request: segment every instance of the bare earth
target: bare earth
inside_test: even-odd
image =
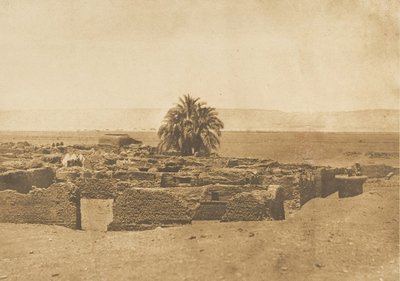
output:
[[[371,181],[366,184],[362,195],[353,198],[339,199],[336,193],[325,199],[318,198],[311,200],[297,213],[285,221],[243,222],[232,223],[204,222],[170,228],[159,228],[151,231],[135,232],[90,232],[76,231],[56,226],[0,224],[0,279],[7,280],[353,280],[399,280],[399,177],[395,176],[390,180]]]

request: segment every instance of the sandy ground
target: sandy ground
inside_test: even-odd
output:
[[[235,223],[199,222],[190,225],[139,232],[90,232],[76,231],[57,226],[0,224],[0,280],[353,280],[399,280],[399,178],[395,177],[388,181],[370,182],[366,184],[363,194],[354,198],[339,199],[336,194],[324,199],[318,198],[309,202],[297,213],[285,221],[266,222],[239,222]]]

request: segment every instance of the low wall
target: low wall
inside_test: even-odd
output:
[[[316,196],[324,198],[334,193],[338,190],[338,184],[336,180],[335,181],[335,176],[341,174],[346,174],[347,170],[344,168],[321,168],[323,169],[318,169],[315,173],[315,174]]]
[[[162,187],[166,187],[187,186],[196,186],[198,181],[198,175],[193,174],[191,175],[182,175],[175,173],[169,172],[165,172],[161,174],[160,185]]]
[[[312,172],[307,172],[302,174],[301,174],[300,178],[299,187],[299,198],[300,206],[302,206],[310,200],[316,197],[317,197],[317,192],[315,176]]]
[[[159,178],[162,176],[158,173],[151,172],[131,171],[118,171],[113,174],[113,178],[123,180],[128,180],[147,181],[157,183],[156,186],[159,186]]]
[[[80,198],[93,199],[112,199],[117,196],[118,190],[117,181],[110,179],[81,179],[75,182],[78,187],[80,192]]]
[[[35,189],[26,194],[22,194],[15,191],[8,190],[0,192],[0,222],[15,223],[55,224],[72,228],[80,228],[80,219],[79,214],[78,199],[75,185],[68,183],[58,183],[52,185],[46,189]]]
[[[205,186],[205,191],[204,196],[201,201],[211,201],[212,199],[212,193],[218,193],[219,197],[219,201],[227,201],[237,194],[243,192],[250,192],[256,190],[266,190],[268,186],[258,185],[222,185],[214,184],[216,185],[211,185]]]
[[[14,170],[6,172],[0,174],[0,190],[4,190],[9,189],[14,190],[21,193],[27,193],[31,190],[33,186],[40,188],[46,188],[50,186],[54,182],[55,178],[55,174],[53,170],[48,167],[43,167],[45,168],[40,168],[24,170]]]
[[[199,174],[198,179],[196,185],[201,186],[213,184],[238,185],[255,184],[261,184],[261,179],[257,177],[253,172],[242,169],[230,168],[224,168],[220,169],[211,171],[203,172]]]
[[[150,228],[158,225],[181,224],[191,223],[191,219],[187,205],[184,201],[180,200],[177,196],[159,189],[127,189],[115,199],[113,207],[113,221],[109,226],[109,230],[133,230],[146,228],[146,224]]]
[[[226,211],[221,221],[243,221],[272,220],[281,220],[285,218],[283,202],[284,202],[284,193],[282,187],[274,185],[269,187],[268,190],[257,190],[250,192],[239,193],[227,202]]]
[[[196,210],[193,220],[221,220],[224,215],[226,211],[226,208],[227,202],[221,201],[211,201],[207,202],[201,202]]]
[[[74,182],[78,188],[80,194],[80,198],[87,199],[114,199],[123,194],[124,191],[128,189],[134,189],[138,187],[134,183],[129,181],[121,181],[113,179],[99,179],[89,178],[87,179],[81,179],[75,182]]]
[[[383,165],[361,165],[361,174],[366,176],[369,178],[379,178],[386,177],[389,173],[393,172],[395,174],[399,174],[399,169],[397,168],[393,168],[393,167],[382,164]]]

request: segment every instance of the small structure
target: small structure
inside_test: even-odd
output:
[[[98,141],[100,145],[122,146],[133,144],[142,144],[142,142],[138,140],[136,140],[132,138],[127,134],[105,134],[104,136],[100,137]]]
[[[337,182],[338,186],[338,192],[339,198],[352,197],[363,193],[363,185],[365,181],[366,181],[368,177],[366,176],[356,176],[340,175],[336,175],[335,178]]]

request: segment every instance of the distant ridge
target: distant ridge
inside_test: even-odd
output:
[[[225,130],[252,131],[318,131],[341,132],[399,132],[399,110],[388,110],[384,109],[334,112],[319,112],[315,113],[293,112],[286,112],[275,110],[231,109],[217,109],[220,117],[225,124]],[[98,130],[133,130],[142,131],[157,130],[167,110],[162,109],[63,109],[61,110],[0,110],[0,130],[15,131],[53,131]]]

